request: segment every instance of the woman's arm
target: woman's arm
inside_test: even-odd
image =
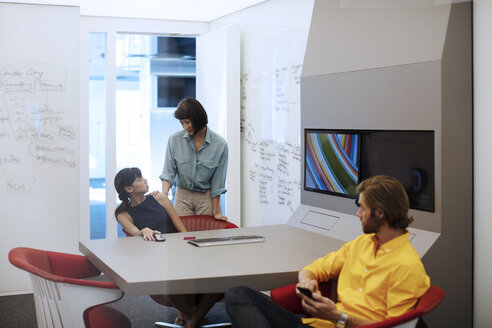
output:
[[[220,213],[219,209],[220,207],[220,194],[219,196],[212,198],[212,215],[215,219],[225,221],[227,222],[228,221],[227,217],[226,217]]]
[[[187,230],[169,199],[168,200],[167,194],[162,193],[158,193],[152,196],[158,201],[158,203],[164,208],[172,222],[178,232],[186,232]]]
[[[130,215],[126,212],[123,212],[118,214],[117,218],[118,222],[122,225],[123,229],[129,234],[133,236],[143,236],[144,240],[155,241],[154,234],[160,234],[160,232],[156,230],[153,230],[147,227],[140,230],[134,225],[133,220]]]
[[[171,187],[171,183],[165,179],[163,179],[162,182],[162,193],[167,196]]]

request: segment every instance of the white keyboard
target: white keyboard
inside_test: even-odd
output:
[[[257,235],[240,235],[238,236],[230,236],[224,237],[206,238],[190,240],[187,242],[200,247],[211,246],[226,245],[237,244],[252,243],[263,242],[265,241],[265,237]]]

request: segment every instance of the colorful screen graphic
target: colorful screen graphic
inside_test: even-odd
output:
[[[336,194],[348,197],[356,197],[356,188],[359,181],[359,141],[360,137],[357,132],[348,132],[326,131],[306,130],[305,137],[305,190],[317,191]]]

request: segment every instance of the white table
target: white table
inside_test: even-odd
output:
[[[186,294],[224,292],[233,286],[246,285],[258,290],[268,290],[296,282],[298,271],[317,258],[339,248],[345,242],[329,237],[285,224],[278,225],[168,234],[166,242],[148,242],[138,237],[82,241],[78,244],[80,251],[97,267],[129,295],[166,294]],[[195,247],[182,238],[189,236],[204,238],[246,234],[258,234],[266,237],[266,242],[256,243],[206,247]]]

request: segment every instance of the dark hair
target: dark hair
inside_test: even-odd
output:
[[[195,132],[200,130],[204,128],[208,123],[208,119],[207,114],[205,110],[199,101],[191,97],[187,97],[180,101],[174,114],[175,118],[179,120],[190,119],[195,130]]]
[[[413,218],[408,215],[409,203],[407,194],[401,183],[396,179],[392,177],[384,175],[377,175],[362,181],[357,188],[357,193],[364,193],[364,199],[368,207],[371,208],[371,212],[375,209],[380,208],[384,214],[384,218],[383,219],[387,221],[390,227],[397,229],[399,228],[406,229],[409,224],[413,222]]]
[[[120,205],[116,208],[115,213],[115,218],[118,214],[126,211],[130,203],[130,199],[129,195],[125,189],[126,186],[131,186],[136,179],[142,177],[141,169],[134,167],[132,168],[125,168],[120,170],[116,175],[114,181],[114,185],[116,190],[118,194],[118,198],[122,201]]]

